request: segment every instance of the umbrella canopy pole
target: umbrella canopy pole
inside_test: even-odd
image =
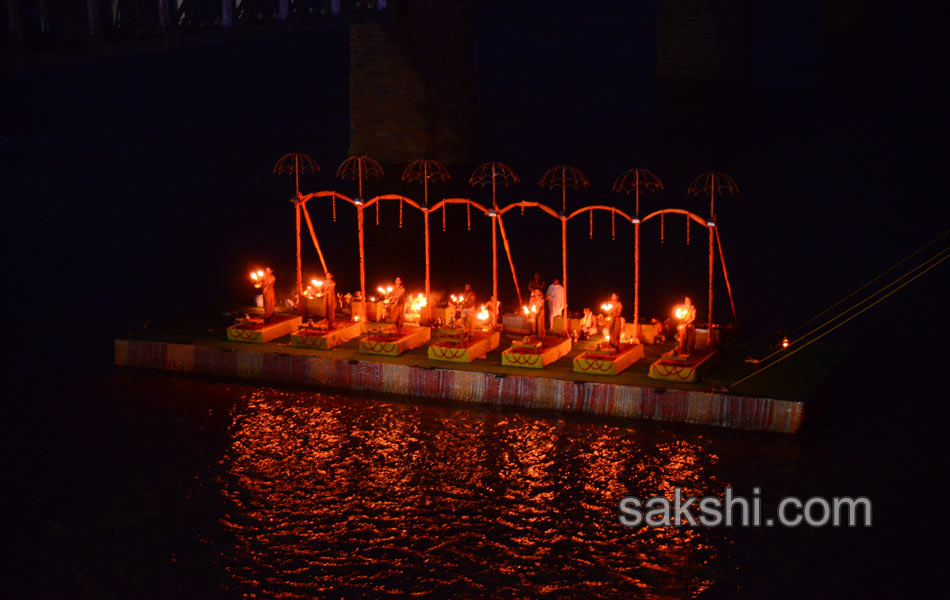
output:
[[[366,305],[367,299],[366,295],[365,276],[364,245],[364,221],[363,206],[358,206],[358,226],[359,248],[360,279],[361,299],[361,320],[365,321],[366,315]]]
[[[429,226],[429,209],[427,205],[423,210],[424,218],[425,259],[425,284],[426,306],[426,315],[427,323],[431,321],[430,277],[430,249]]]
[[[497,274],[497,214],[492,215],[492,286],[493,293],[492,314],[492,331],[496,328],[498,320],[497,308],[498,304],[497,299],[498,295]]]
[[[492,310],[492,330],[494,331],[497,326],[498,320],[498,298],[497,275],[497,216],[498,210],[496,198],[496,174],[494,162],[491,166],[492,171],[491,175],[492,191],[492,250],[493,254],[492,263],[493,297]]]
[[[709,340],[711,345],[712,337],[713,311],[713,282],[714,260],[714,225],[709,225],[709,259],[709,278],[708,301],[709,333]]]
[[[640,234],[640,224],[638,218],[635,224],[635,243],[634,260],[635,264],[634,307],[634,315],[633,319],[634,325],[634,343],[639,343],[639,256]]]
[[[296,242],[296,282],[298,310],[300,310],[302,305],[302,272],[301,249],[301,206],[298,195],[298,199],[295,205]]]
[[[568,330],[567,309],[567,252],[566,248],[567,242],[566,228],[567,222],[567,218],[563,216],[561,217],[562,241],[562,284],[564,289],[565,299],[565,304],[562,317],[562,331],[566,334]]]

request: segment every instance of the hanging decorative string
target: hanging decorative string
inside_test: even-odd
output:
[[[470,231],[471,227],[471,213],[470,211],[471,205],[470,203],[466,203],[467,213],[467,230]]]
[[[442,225],[443,231],[446,231],[446,213],[447,203],[442,205]]]
[[[523,217],[524,213],[524,205],[521,205],[520,210],[521,210],[521,214]]]
[[[335,203],[336,197],[334,196],[336,195],[332,196],[332,218],[333,222],[336,222],[336,201]]]
[[[402,228],[403,224],[403,202],[402,198],[400,198],[399,203],[399,228]]]
[[[590,221],[589,230],[589,239],[592,239],[593,235],[593,218],[592,220],[593,211],[591,210],[587,212],[589,212],[589,223]]]
[[[615,241],[615,211],[611,211],[611,239]]]
[[[665,213],[661,213],[661,224],[660,241],[662,245],[664,241],[664,221]]]
[[[377,227],[379,224],[379,206],[380,202],[378,201],[377,200],[376,205],[375,218]]]
[[[686,218],[686,244],[689,245],[690,243],[690,219],[688,215]]]

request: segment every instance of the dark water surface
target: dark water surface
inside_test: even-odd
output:
[[[9,542],[16,549],[14,586],[39,597],[385,597],[390,596],[668,598],[901,596],[937,585],[939,516],[923,505],[930,482],[945,477],[943,435],[934,407],[913,395],[882,406],[880,391],[896,391],[893,378],[859,382],[840,374],[826,388],[824,410],[814,413],[798,437],[423,402],[266,387],[129,370],[99,371],[21,386],[14,394],[25,425],[7,436],[15,445],[8,494],[23,506]],[[873,527],[856,529],[623,528],[617,521],[619,500],[625,496],[667,495],[678,485],[689,495],[720,495],[728,484],[746,496],[759,485],[767,514],[782,495],[869,496],[873,503]],[[53,404],[46,399],[57,395],[70,401]]]

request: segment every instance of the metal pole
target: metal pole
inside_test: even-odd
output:
[[[492,163],[492,206],[493,210],[492,219],[492,267],[493,289],[492,296],[493,300],[492,307],[492,330],[494,331],[497,326],[498,320],[498,316],[497,312],[498,302],[497,267],[497,212],[498,210],[496,198],[496,176],[495,165]]]
[[[358,206],[358,223],[359,245],[360,279],[361,299],[361,320],[365,322],[366,318],[366,305],[367,301],[365,281],[364,243],[364,221],[363,206]]]
[[[635,343],[639,343],[639,256],[640,234],[640,224],[638,217],[635,225],[635,254],[634,258],[635,264],[635,287],[634,310],[634,331]]]
[[[566,334],[568,330],[567,321],[567,253],[566,247],[567,243],[566,229],[567,219],[566,215],[561,217],[562,231],[562,284],[564,289],[565,299],[565,304],[562,319],[562,331]]]
[[[709,232],[709,278],[708,301],[709,333],[709,342],[711,346],[712,338],[713,310],[713,280],[714,258],[714,225],[708,226]]]
[[[427,205],[423,210],[424,217],[425,241],[425,283],[426,305],[426,312],[427,322],[431,323],[431,309],[430,286],[430,252],[429,229],[429,209]]]

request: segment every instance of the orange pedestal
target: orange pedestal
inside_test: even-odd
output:
[[[291,335],[291,344],[296,347],[329,350],[361,335],[361,324],[357,322],[337,322],[332,330],[327,330],[327,320],[321,320],[315,328],[302,327],[295,333]]]
[[[452,341],[445,339],[430,344],[428,348],[428,357],[433,360],[468,363],[480,358],[485,358],[488,352],[497,348],[500,343],[500,332],[487,333],[475,332],[471,340],[464,342]]]
[[[622,344],[616,353],[608,353],[596,351],[588,351],[574,357],[573,370],[576,372],[597,375],[617,375],[632,365],[644,356],[644,350],[642,344]]]
[[[718,355],[717,351],[697,352],[688,356],[674,356],[671,350],[650,366],[648,376],[653,379],[675,382],[695,382],[701,380],[714,365],[718,364]]]
[[[405,327],[403,335],[398,336],[394,333],[372,333],[360,340],[359,353],[390,356],[398,356],[406,351],[421,346],[430,340],[430,327]]]
[[[546,337],[542,342],[541,348],[536,350],[524,347],[519,348],[514,346],[502,352],[502,365],[507,366],[541,369],[568,354],[571,349],[572,338]]]
[[[264,323],[260,318],[247,321],[243,321],[227,328],[227,340],[232,341],[251,343],[265,343],[292,333],[297,330],[302,320],[299,315],[292,315],[275,313],[269,322]]]

